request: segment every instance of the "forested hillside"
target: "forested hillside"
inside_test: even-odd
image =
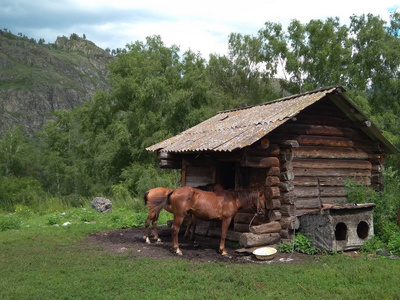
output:
[[[10,127],[0,139],[0,202],[3,207],[9,207],[19,202],[29,203],[38,197],[57,196],[75,200],[82,196],[104,195],[117,196],[141,195],[145,189],[159,185],[172,186],[179,181],[180,173],[159,170],[154,153],[146,153],[145,147],[171,136],[213,115],[218,111],[265,102],[285,96],[326,86],[341,85],[347,89],[347,94],[382,130],[387,138],[399,148],[400,73],[400,15],[394,13],[389,24],[374,15],[353,16],[349,25],[342,25],[338,19],[312,20],[305,25],[294,19],[286,30],[278,23],[267,22],[255,35],[230,34],[229,55],[212,55],[206,59],[200,54],[173,46],[167,47],[160,36],[154,36],[131,44],[109,63],[109,79],[111,90],[104,78],[107,55],[95,48],[90,48],[90,42],[81,40],[76,49],[68,48],[72,41],[63,38],[54,45],[23,45],[33,51],[42,51],[44,59],[31,62],[33,67],[28,67],[2,50],[1,90],[3,95],[12,89],[23,95],[48,94],[48,104],[31,102],[28,109],[33,115],[42,112],[42,105],[60,109],[38,134],[28,138],[19,126]],[[65,55],[73,55],[74,59],[64,73],[73,76],[61,78],[56,72],[58,64],[66,64]],[[387,161],[387,167],[393,166],[391,177],[397,179],[398,157],[394,156]],[[62,106],[50,95],[56,90],[68,99]],[[1,48],[18,42],[2,37]],[[40,66],[45,66],[52,70],[52,75],[42,75]],[[11,102],[18,107],[26,97],[22,96]],[[91,101],[85,101],[89,91],[97,90]],[[32,77],[42,76],[41,83],[32,84]],[[5,73],[5,68],[15,68],[15,74]],[[85,60],[97,68],[91,70],[84,64]],[[64,49],[66,52],[58,52],[54,47]],[[75,96],[67,97],[72,89]],[[91,58],[81,56],[82,51]]]
[[[90,100],[96,90],[110,90],[110,85],[108,79],[108,64],[113,58],[110,54],[89,41],[74,34],[69,37],[58,37],[54,43],[45,44],[42,38],[39,42],[20,35],[15,35],[6,30],[0,30],[0,133],[4,133],[6,128],[16,125],[22,126],[24,133],[31,134],[43,129],[44,123],[52,118],[52,113],[56,110],[65,109],[70,110],[86,101]]]

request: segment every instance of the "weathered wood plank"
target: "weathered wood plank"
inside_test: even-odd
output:
[[[250,226],[250,232],[255,234],[272,233],[279,233],[282,228],[280,222],[274,221],[275,222],[265,223],[260,225]]]
[[[296,209],[311,208],[321,208],[322,206],[321,200],[320,199],[316,197],[317,198],[302,198],[296,199],[295,203]]]
[[[295,175],[293,171],[294,170],[286,170],[288,171],[284,171],[279,174],[280,180],[283,181],[292,181],[294,179]]]
[[[295,230],[299,229],[300,225],[300,223],[299,219],[295,216],[291,216],[287,217],[288,216],[282,216],[281,220],[280,221],[281,227],[284,229],[288,229],[292,230],[295,229]]]
[[[318,197],[318,196],[320,192],[317,186],[309,187],[303,187],[295,186],[293,193],[294,194],[296,198],[307,197]]]
[[[365,160],[369,159],[370,155],[364,151],[360,149],[354,148],[342,148],[322,147],[324,146],[316,147],[304,146],[292,150],[293,152],[294,158],[306,159],[307,158],[321,158],[328,159],[326,158],[337,159],[350,159]]]
[[[239,223],[234,223],[234,231],[239,232],[248,232],[250,231],[249,226],[249,224]]]
[[[182,167],[182,161],[180,160],[173,160],[161,159],[159,162],[159,167],[165,169],[181,169]]]
[[[266,222],[266,220],[265,218],[261,216],[255,215],[255,213],[238,212],[235,216],[234,219],[234,223],[250,224],[250,222],[254,225],[258,225]]]
[[[326,168],[326,169],[304,168],[294,168],[293,171],[294,176],[335,176],[344,177],[358,177],[356,176],[366,177],[371,176],[371,171],[369,170],[365,170],[343,169],[333,169]]]
[[[275,186],[279,184],[280,182],[280,180],[278,176],[267,176],[265,181],[265,185],[268,187]]]
[[[299,142],[295,139],[281,139],[278,143],[278,145],[282,148],[295,148],[299,147]]]
[[[269,170],[267,172],[267,176],[279,176],[280,174],[280,170],[279,166],[277,167],[273,167],[269,168]]]
[[[295,206],[292,204],[282,204],[280,210],[281,214],[283,219],[283,216],[294,216],[295,214]]]
[[[354,129],[343,127],[338,127],[322,125],[305,124],[293,123],[287,123],[282,125],[280,129],[283,132],[304,135],[317,135],[330,136],[353,137],[359,137],[360,133]]]
[[[242,162],[241,160],[241,165],[245,167],[264,168],[279,167],[279,159],[276,157],[258,157],[244,156]]]
[[[293,181],[283,181],[278,184],[278,186],[281,192],[288,192],[293,190],[294,189],[294,185]]]
[[[269,245],[277,243],[280,241],[280,234],[278,233],[252,234],[254,233],[242,233],[239,239],[239,244],[243,247],[251,247]]]
[[[277,209],[279,209],[281,207],[281,203],[279,199],[275,199],[267,198],[266,201],[266,208],[270,210]]]
[[[307,177],[298,177],[298,176],[294,178],[293,183],[296,186],[345,186],[346,181],[350,178],[344,177],[311,177],[313,176]],[[371,181],[369,177],[354,177],[350,179],[359,185],[365,185],[369,186],[371,183]]]
[[[268,199],[276,198],[280,197],[280,190],[278,186],[265,186],[264,191],[265,198]]]
[[[268,213],[268,217],[269,221],[279,221],[281,219],[282,215],[279,210],[269,210]]]
[[[320,168],[324,169],[329,168],[346,169],[369,170],[371,170],[372,165],[370,161],[354,160],[349,160],[327,159],[300,159],[298,160],[292,160],[292,164],[294,168]]]
[[[280,155],[280,149],[278,145],[276,144],[271,144],[268,148],[256,147],[249,147],[245,148],[244,153],[243,155],[246,156],[265,157],[277,156]]]
[[[280,199],[281,203],[286,204],[293,204],[296,198],[296,197],[293,191],[289,191],[291,192],[286,192],[282,193]]]
[[[321,197],[320,199],[322,204],[335,204],[346,203],[348,202],[347,197]]]

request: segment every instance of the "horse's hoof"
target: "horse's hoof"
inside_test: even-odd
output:
[[[184,255],[183,254],[182,252],[179,248],[176,250],[176,254],[180,256]]]
[[[147,244],[151,244],[151,242],[149,238],[147,237],[146,236],[145,243]]]
[[[229,253],[225,250],[221,251],[220,250],[221,255],[225,256]]]
[[[162,239],[157,239],[156,242],[156,244],[162,244],[164,243],[160,240]]]

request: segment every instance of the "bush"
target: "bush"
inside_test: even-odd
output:
[[[42,188],[40,182],[34,179],[28,178],[21,178],[10,176],[5,176],[0,179],[0,208],[9,211],[14,211],[14,207],[18,205],[22,205],[27,206],[33,208],[39,206],[42,201],[47,198],[47,195]]]
[[[280,244],[279,243],[278,248],[277,246],[279,252],[284,253],[289,253],[293,251],[294,250],[293,245],[293,243],[291,242],[284,242]]]
[[[314,247],[311,246],[311,239],[301,233],[298,233],[295,238],[295,245],[294,247],[296,251],[301,253],[313,255],[317,253],[318,253],[318,249]]]
[[[8,214],[10,215],[1,216],[0,219],[0,231],[5,231],[15,229],[20,229],[21,227],[21,220],[14,215]]]
[[[385,244],[376,236],[373,236],[373,237],[363,244],[363,245],[360,250],[361,252],[368,253],[376,253],[377,251],[385,248]]]
[[[297,233],[295,239],[294,246],[292,242],[285,242],[278,245],[278,250],[282,253],[289,253],[293,251],[294,250],[297,252],[312,255],[317,254],[320,250],[316,248],[311,246],[311,239],[301,233]]]

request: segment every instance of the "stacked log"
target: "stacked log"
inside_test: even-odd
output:
[[[290,149],[291,153],[281,157],[281,165],[285,166],[281,173],[281,189],[287,190],[286,194],[282,193],[282,206],[281,211],[283,215],[290,215],[293,211],[285,205],[294,204],[296,216],[306,213],[319,210],[324,203],[347,203],[347,196],[346,181],[350,179],[360,185],[371,186],[378,190],[382,187],[382,174],[381,170],[382,152],[356,128],[350,128],[354,125],[344,117],[340,119],[339,112],[331,113],[319,110],[325,116],[310,115],[302,114],[296,122],[288,122],[277,130],[270,141],[276,141],[284,139],[290,140],[295,139],[299,145]]]
[[[292,161],[294,157],[293,150],[298,148],[300,146],[296,140],[281,140],[280,142],[283,149],[280,156],[280,166],[281,170],[279,187],[281,192],[281,198],[280,196],[281,206],[280,210],[281,216],[280,223],[281,227],[280,234],[282,240],[294,239],[295,230],[298,229],[298,220],[295,216],[296,209],[295,206],[296,195],[294,192],[295,187],[293,183],[294,178],[293,167]]]
[[[159,162],[159,166],[160,168],[169,169],[181,169],[182,167],[182,157],[176,154],[165,152],[159,151],[158,154]]]
[[[266,203],[266,216],[262,218],[254,216],[255,211],[241,211],[235,216],[234,223],[234,230],[243,232],[238,242],[244,247],[253,247],[274,244],[280,242],[280,233],[281,229],[280,220],[282,216],[280,211],[281,205],[280,196],[281,198],[280,183],[280,155],[281,149],[278,144],[271,144],[269,140],[264,138],[257,144],[245,150],[240,164],[245,167],[250,167],[249,172],[249,186],[263,189]]]
[[[382,150],[377,146],[374,150],[373,148],[373,153],[371,156],[371,186],[374,190],[378,192],[383,191],[384,187],[383,176],[382,172],[383,168],[383,165],[385,161],[385,156]]]

